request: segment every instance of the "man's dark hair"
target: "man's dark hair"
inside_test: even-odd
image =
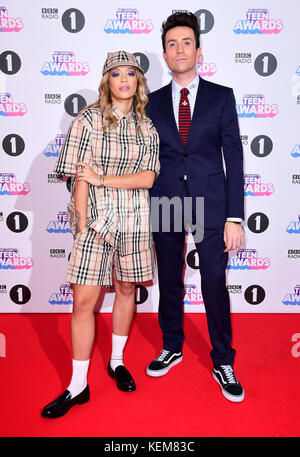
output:
[[[162,36],[161,34],[163,50],[166,51],[166,45],[165,41],[166,33],[171,29],[175,27],[180,26],[190,27],[194,32],[195,39],[196,45],[197,50],[200,46],[200,33],[199,24],[197,18],[193,13],[189,12],[188,13],[184,12],[175,12],[167,18],[167,20],[162,23]]]

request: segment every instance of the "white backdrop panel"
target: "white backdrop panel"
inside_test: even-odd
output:
[[[171,76],[162,57],[160,30],[162,21],[175,10],[182,9],[183,1],[150,2],[90,1],[37,1],[6,0],[0,8],[1,39],[0,44],[0,231],[0,312],[34,312],[47,313],[72,311],[72,292],[64,280],[72,239],[64,213],[69,196],[67,185],[59,181],[52,170],[69,125],[84,102],[88,104],[96,100],[102,66],[108,52],[123,49],[135,53],[146,71],[149,89],[153,91],[170,81]],[[284,3],[278,0],[226,2],[215,0],[200,2],[194,0],[187,3],[189,10],[197,14],[201,30],[202,57],[198,67],[199,74],[206,79],[234,88],[245,157],[245,222],[246,242],[242,250],[231,252],[227,277],[233,312],[252,313],[298,313],[300,309],[299,238],[300,139],[299,135],[300,75],[298,18],[300,13],[299,0]],[[188,236],[184,279],[186,294],[184,299],[186,312],[204,312],[197,256],[192,238]],[[157,277],[152,284],[137,286],[136,299],[138,312],[157,312],[159,297]],[[111,312],[114,294],[105,289],[99,302],[99,312]]]

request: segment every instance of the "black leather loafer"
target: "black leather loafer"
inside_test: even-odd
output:
[[[44,407],[41,413],[42,416],[46,418],[56,418],[62,416],[68,412],[70,408],[77,404],[81,404],[85,403],[90,400],[90,395],[89,386],[87,385],[85,389],[79,394],[72,399],[71,394],[67,389],[63,394],[59,396],[53,401]]]
[[[119,365],[114,371],[111,367],[109,361],[107,369],[108,373],[111,378],[115,378],[116,382],[118,388],[122,391],[130,392],[136,390],[136,386],[134,381],[131,375],[127,369],[123,365]]]

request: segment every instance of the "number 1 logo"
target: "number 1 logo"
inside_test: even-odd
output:
[[[85,18],[83,14],[80,10],[73,8],[72,8],[65,11],[62,17],[62,24],[65,29],[66,30],[70,33],[76,33],[80,32],[83,28],[85,24]]]
[[[27,303],[30,299],[31,297],[31,293],[28,287],[24,285],[20,284],[18,284],[13,287],[10,291],[10,297],[13,302],[18,305],[23,305]]]

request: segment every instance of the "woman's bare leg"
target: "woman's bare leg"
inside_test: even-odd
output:
[[[73,310],[71,320],[71,330],[72,352],[73,359],[78,360],[87,360],[89,359],[95,335],[95,322],[94,309],[99,296],[101,287],[99,286],[90,286],[73,284],[74,297]]]
[[[123,365],[123,351],[126,344],[132,320],[135,310],[135,284],[132,283],[115,280],[114,284],[115,286],[115,297],[112,316],[112,352],[110,362],[110,366],[114,371],[119,365]]]
[[[128,336],[132,320],[135,310],[135,283],[125,282],[114,280],[115,292],[115,298],[113,307],[112,320],[112,328],[113,334],[123,336]]]

